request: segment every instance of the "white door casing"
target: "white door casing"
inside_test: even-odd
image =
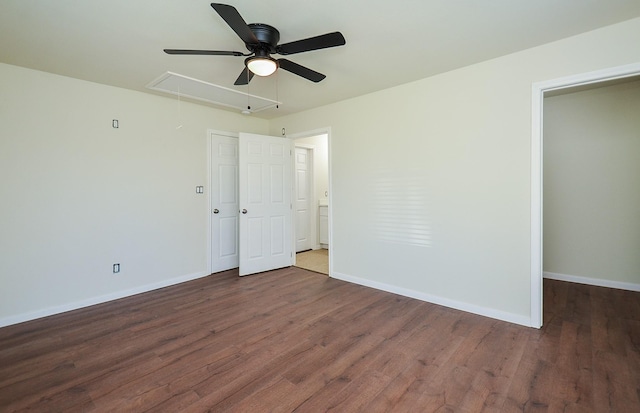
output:
[[[239,208],[241,212],[239,221],[240,255],[240,268],[239,272],[241,276],[292,265],[292,248],[291,241],[293,237],[291,220],[292,210],[291,196],[292,192],[291,163],[291,141],[286,138],[240,133],[239,144]]]
[[[307,148],[296,146],[294,154],[295,174],[295,221],[296,243],[296,252],[312,249],[316,243],[312,236],[315,232],[312,227],[315,222],[314,218],[312,182],[313,182],[313,162],[312,157],[313,151]]]
[[[211,212],[211,240],[212,273],[239,267],[238,216],[239,201],[238,186],[238,139],[226,136],[211,134]]]

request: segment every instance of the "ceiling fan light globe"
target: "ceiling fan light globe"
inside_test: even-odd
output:
[[[253,73],[258,76],[268,76],[272,74],[276,71],[278,66],[276,60],[272,58],[268,57],[255,57],[247,59],[246,65],[248,69]]]

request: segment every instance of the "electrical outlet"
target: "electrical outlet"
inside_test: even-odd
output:
[[[119,273],[120,271],[120,265],[119,263],[115,263],[114,265],[113,263],[113,273]]]
[[[113,119],[112,122],[112,127],[115,128],[119,128],[119,123],[118,119]]]
[[[196,189],[196,193],[199,194],[203,194],[204,192],[204,187],[202,186],[197,186]]]

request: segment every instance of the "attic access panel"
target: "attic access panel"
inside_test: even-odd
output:
[[[236,109],[241,112],[246,111],[248,102],[251,108],[249,112],[254,113],[277,106],[280,102],[254,95],[249,94],[249,99],[246,93],[239,92],[235,90],[171,72],[167,72],[145,86],[146,88],[157,91],[222,106]]]

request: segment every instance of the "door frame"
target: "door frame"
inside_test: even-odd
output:
[[[212,199],[211,199],[213,192],[211,177],[212,173],[212,160],[211,155],[213,139],[212,135],[219,135],[239,139],[239,133],[211,129],[207,129],[207,168],[206,187],[208,191],[206,204],[207,206],[207,217],[206,246],[207,250],[206,257],[209,274],[212,274],[213,267],[212,238],[213,235],[212,230]]]
[[[531,313],[530,321],[531,327],[538,328],[542,327],[543,321],[543,203],[543,116],[544,93],[552,91],[566,89],[636,76],[640,75],[640,63],[626,65],[544,81],[532,83],[531,161],[531,288]]]
[[[325,127],[317,129],[291,134],[286,134],[285,136],[293,141],[293,147],[296,146],[295,140],[305,138],[321,135],[327,135],[328,167],[328,194],[327,198],[330,200],[328,206],[329,215],[328,219],[329,231],[329,243],[328,247],[329,265],[329,272],[328,276],[332,278],[333,270],[333,256],[334,252],[333,233],[333,201],[332,166],[332,160],[331,127]],[[295,228],[294,226],[292,239],[294,251],[295,249]],[[294,258],[292,265],[295,265],[295,253],[293,258]]]

